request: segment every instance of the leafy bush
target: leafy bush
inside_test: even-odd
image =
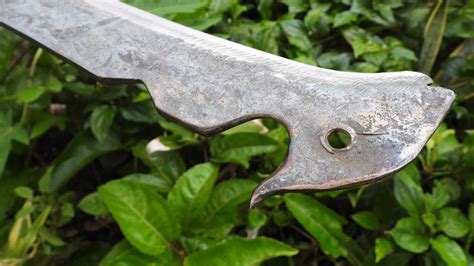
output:
[[[474,60],[474,2],[470,0],[409,1],[317,0],[210,0],[156,1],[126,0],[131,4],[186,25],[265,51],[317,66],[339,70],[368,72],[418,70],[433,76],[436,83],[456,91],[458,98],[452,111],[416,160],[394,177],[372,185],[308,195],[292,193],[267,199],[256,209],[248,209],[249,198],[255,186],[276,169],[283,161],[288,147],[288,135],[284,127],[271,119],[252,121],[206,139],[157,115],[144,86],[108,86],[97,83],[70,65],[4,30],[0,30],[0,205],[0,265],[179,265],[255,265],[263,262],[268,265],[472,265],[474,229],[474,136],[473,132]]]

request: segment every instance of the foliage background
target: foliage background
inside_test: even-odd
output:
[[[393,178],[358,188],[308,194],[292,194],[271,197],[256,209],[248,209],[248,201],[253,189],[281,163],[286,153],[288,138],[286,130],[275,121],[267,119],[246,123],[209,139],[193,133],[157,115],[144,86],[109,86],[97,83],[60,59],[5,30],[0,30],[0,217],[0,265],[252,265],[262,263],[271,265],[473,265],[474,213],[474,135],[472,131],[474,110],[474,0],[429,1],[407,0],[177,0],[126,0],[130,4],[197,29],[268,52],[322,67],[339,70],[369,72],[416,70],[432,75],[436,84],[455,90],[458,96],[451,112],[417,159]]]

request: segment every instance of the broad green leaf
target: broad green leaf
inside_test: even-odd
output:
[[[123,240],[114,245],[114,246],[107,254],[102,260],[99,265],[102,266],[134,266],[138,265],[142,266],[159,266],[163,265],[170,266],[177,266],[181,264],[178,258],[169,250],[165,250],[161,255],[155,256],[146,255],[142,253],[125,240]]]
[[[159,117],[159,123],[162,128],[173,133],[175,135],[179,136],[182,141],[187,142],[196,142],[197,140],[198,135],[195,133],[177,124],[171,122],[161,117]]]
[[[447,235],[454,238],[459,238],[464,236],[471,230],[471,225],[469,221],[462,213],[459,209],[450,207],[446,207],[441,209],[439,213],[440,214],[439,225],[440,230],[444,232]]]
[[[33,196],[33,192],[31,188],[23,186],[18,186],[20,187],[15,188],[15,194],[20,197],[26,199],[32,198]]]
[[[309,52],[312,48],[312,44],[310,40],[309,40],[305,31],[303,23],[299,20],[294,19],[292,20],[285,20],[280,22],[282,30],[288,39],[289,43],[304,52]]]
[[[272,14],[272,8],[274,4],[275,0],[259,0],[258,2],[258,6],[257,8],[263,18],[268,20],[271,18]]]
[[[81,201],[77,204],[80,209],[88,214],[96,216],[103,216],[108,214],[108,211],[106,206],[105,205],[97,192],[95,192],[88,195],[81,199]]]
[[[431,232],[435,232],[437,231],[436,227],[436,223],[437,219],[435,215],[434,214],[430,212],[425,212],[421,217],[424,224],[429,228]]]
[[[210,163],[205,163],[194,166],[179,177],[176,183],[168,195],[167,201],[170,207],[183,226],[185,227],[192,221],[198,217],[206,206],[212,191],[213,186],[218,174],[219,168],[217,165]]]
[[[437,180],[435,183],[435,187],[439,187],[448,192],[449,196],[449,201],[454,201],[460,198],[462,191],[461,193],[461,188],[458,182],[450,178],[444,178],[439,181]]]
[[[332,20],[331,16],[327,14],[327,10],[323,9],[324,4],[320,6],[322,7],[313,9],[308,12],[304,18],[304,24],[307,30],[311,32],[311,36],[320,38],[328,35],[331,29],[330,26]]]
[[[126,120],[134,122],[141,123],[153,124],[159,121],[159,117],[157,113],[156,109],[151,101],[147,101],[145,102],[141,102],[130,105],[124,105],[120,106],[119,111],[122,117]]]
[[[212,266],[223,265],[230,266],[253,265],[258,265],[262,262],[269,259],[282,256],[292,256],[298,253],[298,250],[278,241],[269,238],[261,237],[253,239],[245,239],[238,237],[230,237],[216,245],[211,247],[206,250],[194,253],[188,256],[185,260],[184,265],[189,266],[203,266],[201,265]]]
[[[189,237],[184,237],[184,236],[180,238],[180,243],[183,248],[186,252],[188,254],[195,253],[193,252],[205,250],[212,246],[214,246],[219,243],[223,239],[214,239],[206,237],[197,236]]]
[[[343,30],[343,35],[346,40],[352,47],[354,51],[354,55],[356,58],[360,56],[368,54],[381,53],[386,55],[387,49],[386,45],[383,40],[379,37],[367,31],[356,27],[352,27],[347,29]]]
[[[342,217],[316,200],[308,196],[300,194],[286,194],[284,198],[286,205],[289,210],[297,220],[312,236],[316,238],[323,252],[333,257],[337,258],[342,256],[347,258],[354,264],[361,264],[363,260],[363,256],[362,252],[352,239],[343,232],[342,227],[347,221]]]
[[[257,184],[254,181],[242,179],[231,179],[220,183],[216,186],[211,195],[202,215],[201,224],[212,224],[214,225],[220,222],[233,222],[233,219],[236,214],[237,207],[241,204],[249,201],[251,195]]]
[[[206,207],[199,217],[201,217],[196,222],[190,225],[193,232],[216,238],[221,238],[228,234],[231,229],[236,226],[239,220],[238,213],[238,207],[244,203],[249,201],[251,194],[256,186],[257,185],[254,181],[241,179],[231,179],[222,182],[217,185],[213,191]]]
[[[447,187],[444,186],[441,182],[437,181],[435,181],[435,186],[431,194],[425,194],[425,203],[426,205],[428,210],[433,212],[434,211],[439,209],[443,207],[448,203],[450,199],[450,195]]]
[[[57,79],[55,78],[51,78],[48,82],[46,88],[48,91],[56,93],[62,92],[61,91],[63,87],[62,83]]]
[[[147,141],[142,141],[135,146],[132,151],[134,156],[142,160],[144,164],[150,168],[152,172],[157,174],[157,175],[166,179],[172,183],[186,170],[185,164],[179,152],[174,151],[160,152],[148,153],[146,149]]]
[[[166,193],[170,191],[171,189],[171,185],[169,181],[164,178],[157,175],[135,173],[137,174],[132,174],[125,177],[123,179],[131,182],[145,186],[155,191],[162,193]]]
[[[64,150],[54,161],[48,170],[43,176],[40,182],[40,191],[45,192],[53,192],[58,190],[64,185],[84,167],[98,157],[107,153],[121,149],[121,144],[117,134],[109,134],[105,140],[99,143],[89,130],[85,130],[78,134],[73,140],[69,142],[67,146]]]
[[[91,115],[90,121],[91,127],[92,132],[99,142],[102,142],[107,136],[110,130],[113,123],[116,112],[116,108],[114,107],[104,105],[94,109]]]
[[[373,212],[367,211],[362,211],[352,215],[351,218],[359,224],[359,225],[368,230],[379,230],[380,228],[380,223],[378,218]]]
[[[393,252],[394,248],[391,241],[384,237],[380,237],[376,239],[375,244],[375,251],[376,261],[377,263],[387,256]]]
[[[309,6],[305,0],[281,0],[281,2],[287,5],[289,10],[289,13],[297,13],[305,11],[309,8]]]
[[[221,163],[237,163],[248,169],[250,157],[275,151],[279,148],[278,143],[269,137],[255,133],[237,133],[230,135],[219,135],[211,139],[210,144],[210,150],[213,161]]]
[[[30,133],[30,137],[33,139],[38,137],[40,136],[53,126],[54,122],[53,117],[51,116],[47,116],[34,124],[32,129]]]
[[[418,171],[415,166],[414,167],[413,163],[397,174],[394,180],[394,184],[395,196],[399,204],[412,216],[419,216],[423,213],[424,209],[424,204],[423,191],[421,187],[418,182],[419,175]]]
[[[397,245],[406,250],[415,253],[421,253],[425,251],[429,248],[429,238],[425,233],[425,229],[423,224],[417,218],[411,217],[406,217],[399,220],[396,225],[395,228],[389,231],[389,235],[392,236]]]
[[[456,241],[452,240],[447,237],[443,235],[438,235],[437,237],[431,240],[431,244],[434,250],[438,253],[445,263],[449,266],[467,266],[468,262],[465,254],[461,248]]]
[[[132,182],[123,180],[116,180],[99,187],[99,195],[118,224],[122,232],[128,241],[139,250],[144,253],[150,255],[159,255],[172,246],[171,241],[176,240],[180,234],[180,229],[179,224],[175,221],[174,216],[163,198],[154,192]]]
[[[430,74],[435,61],[438,55],[441,45],[445,29],[447,17],[448,12],[449,0],[438,0],[436,5],[433,10],[425,26],[423,37],[423,45],[421,50],[419,63],[418,66],[418,71],[419,71],[428,75]]]
[[[17,96],[17,102],[22,103],[29,103],[34,101],[40,97],[45,91],[45,88],[41,86],[30,86],[32,87],[27,87],[21,90],[20,91]]]
[[[357,20],[357,14],[350,11],[343,11],[345,12],[338,13],[335,15],[333,24],[334,26],[335,27],[339,27],[348,24]]]

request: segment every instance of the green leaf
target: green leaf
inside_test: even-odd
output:
[[[51,92],[57,93],[61,92],[61,91],[63,87],[62,83],[57,79],[55,78],[51,78],[53,79],[48,80],[47,86],[47,90]]]
[[[438,235],[437,237],[431,240],[431,244],[434,250],[438,253],[445,263],[449,266],[467,266],[468,262],[465,254],[462,249],[458,244],[458,243],[454,241],[443,235]]]
[[[98,193],[94,192],[81,199],[82,200],[78,203],[78,207],[83,211],[88,214],[95,216],[104,216],[108,214],[108,212],[107,208],[101,199]]]
[[[330,26],[332,19],[327,13],[327,9],[326,11],[323,7],[319,8],[313,9],[308,12],[304,18],[304,24],[309,33],[310,32],[311,37],[315,38],[320,38],[328,35],[331,29]]]
[[[99,195],[118,224],[122,232],[128,241],[139,250],[144,253],[150,255],[159,255],[172,246],[171,241],[176,240],[180,234],[180,228],[166,202],[162,197],[152,191],[132,182],[123,180],[116,180],[99,187]]]
[[[203,163],[195,166],[187,171],[181,176],[178,179],[175,185],[168,195],[167,201],[170,207],[183,226],[185,227],[192,221],[198,217],[206,206],[212,191],[213,186],[218,174],[219,168],[217,165],[210,163]]]
[[[294,19],[292,20],[285,20],[280,22],[282,30],[288,39],[289,43],[302,51],[307,52],[311,51],[312,47],[311,41],[309,40],[305,31],[303,22],[299,20]]]
[[[343,35],[346,40],[352,47],[354,51],[354,54],[356,58],[363,55],[369,54],[380,53],[385,56],[387,51],[387,46],[382,39],[375,35],[367,31],[360,28],[354,27],[350,27],[350,28],[343,30]]]
[[[155,175],[149,174],[145,174],[135,173],[137,174],[132,174],[127,176],[121,179],[125,180],[138,184],[142,185],[160,193],[166,193],[170,191],[171,189],[171,185],[169,181],[162,177]]]
[[[53,126],[54,122],[55,122],[53,117],[51,116],[47,116],[42,119],[34,124],[30,134],[31,139],[37,138],[38,137],[45,133],[45,132]]]
[[[67,244],[60,238],[48,229],[46,227],[42,227],[38,232],[41,238],[45,241],[51,245],[55,247],[61,247]]]
[[[422,223],[418,219],[411,217],[406,217],[399,220],[396,225],[395,228],[389,231],[389,235],[392,236],[397,245],[406,250],[415,253],[421,253],[425,251],[429,248],[429,238],[425,234],[425,229]]]
[[[423,45],[421,50],[419,64],[417,70],[428,75],[430,74],[435,61],[438,55],[441,45],[446,25],[447,16],[448,12],[449,0],[438,0],[436,5],[431,14],[425,26],[423,37]]]
[[[275,151],[279,148],[278,143],[269,137],[255,133],[238,133],[230,135],[219,135],[211,139],[210,144],[210,150],[213,161],[221,163],[236,163],[248,168],[249,166],[249,161],[252,156],[268,153]]]
[[[34,101],[40,97],[45,91],[45,88],[41,86],[30,86],[32,87],[27,87],[21,90],[20,91],[17,96],[17,102],[22,103],[29,103]]]
[[[254,181],[242,179],[233,179],[225,181],[218,184],[212,192],[210,199],[202,215],[202,224],[215,224],[219,221],[224,220],[228,220],[232,213],[236,214],[237,208],[239,205],[250,200],[250,197],[257,184]]]
[[[185,261],[184,265],[189,266],[199,266],[204,265],[208,266],[221,265],[231,266],[252,265],[258,265],[262,262],[269,259],[282,256],[292,256],[298,253],[298,250],[291,247],[285,244],[269,238],[261,237],[253,239],[245,239],[237,237],[230,237],[216,245],[211,247],[206,250],[194,253],[188,256]]]
[[[377,263],[387,256],[393,252],[394,248],[391,241],[384,237],[380,237],[376,239],[375,244],[375,251],[376,261]]]
[[[346,25],[357,20],[357,14],[350,11],[346,11],[338,13],[337,13],[335,17],[334,18],[333,24],[335,28],[338,27],[345,25]]]
[[[262,124],[261,120],[252,120],[236,126],[221,133],[221,134],[228,135],[239,133],[264,133],[268,131],[268,129]]]
[[[213,191],[207,205],[196,222],[190,225],[193,232],[216,238],[224,237],[237,223],[239,219],[238,214],[238,207],[244,203],[249,201],[251,195],[257,184],[254,181],[241,179],[231,179],[222,182],[217,185]]]
[[[440,214],[439,225],[440,230],[444,232],[447,235],[454,238],[459,238],[464,236],[470,231],[471,227],[470,221],[465,217],[459,209],[450,207],[446,207],[441,209],[439,213]]]
[[[60,218],[59,225],[64,225],[70,222],[73,218],[75,214],[74,207],[71,202],[65,202],[61,204],[60,213],[61,214]]]
[[[114,107],[104,105],[96,108],[93,111],[90,119],[91,129],[94,135],[97,139],[100,142],[104,141],[108,134],[113,123],[116,112],[116,108]]]
[[[428,210],[432,212],[439,209],[443,207],[449,202],[450,198],[450,194],[447,187],[442,184],[441,182],[437,181],[435,181],[435,186],[433,189],[432,194],[425,194],[425,202]]]
[[[186,170],[186,166],[180,154],[176,151],[158,152],[149,153],[146,149],[147,141],[142,141],[136,145],[133,149],[133,155],[138,158],[142,160],[144,164],[148,166],[151,170],[159,176],[165,178],[172,183]]]
[[[263,226],[267,222],[268,218],[267,216],[262,210],[258,209],[250,209],[248,215],[248,223],[251,228],[259,228]]]
[[[45,192],[53,192],[58,190],[64,185],[84,167],[95,159],[107,153],[121,149],[121,144],[117,134],[109,134],[105,140],[99,143],[89,130],[85,130],[78,134],[73,140],[69,142],[67,146],[61,154],[55,159],[53,164],[43,176],[40,182],[40,191]]]
[[[20,197],[25,199],[29,199],[33,197],[33,192],[31,188],[23,186],[18,186],[20,187],[15,188],[15,191],[16,195]]]
[[[423,213],[424,209],[424,203],[423,192],[421,187],[418,182],[419,175],[418,171],[415,166],[414,167],[413,163],[397,174],[394,180],[394,184],[395,196],[398,203],[412,216],[419,216]]]
[[[273,0],[259,0],[258,6],[257,8],[263,19],[269,20],[271,18],[272,14],[272,8],[274,4],[275,1]]]
[[[281,2],[287,5],[289,10],[289,13],[297,13],[305,11],[309,8],[307,1],[303,0],[281,0]]]
[[[337,258],[342,256],[347,258],[354,264],[361,264],[363,260],[363,256],[362,252],[352,239],[343,232],[342,227],[347,221],[342,217],[316,200],[308,196],[300,194],[286,194],[284,198],[286,205],[289,210],[298,221],[312,236],[316,238],[323,252],[333,257]]]
[[[141,102],[130,105],[124,105],[120,106],[119,111],[122,117],[126,120],[134,122],[141,123],[153,124],[159,121],[159,117],[157,113],[156,109],[151,101],[147,101],[145,102]]]
[[[362,211],[352,215],[351,218],[355,221],[361,226],[366,229],[375,231],[380,229],[380,223],[378,218],[373,212],[367,211]]]
[[[160,265],[173,266],[177,266],[181,265],[179,260],[170,250],[166,250],[158,256],[152,256],[146,255],[142,253],[131,245],[125,240],[123,240],[114,245],[114,246],[100,262],[100,266],[133,266],[137,265],[156,266]]]
[[[197,136],[199,136],[195,133],[175,123],[173,123],[161,117],[159,119],[159,123],[162,128],[168,131],[173,133],[175,135],[179,136],[183,141],[188,142],[196,142]]]

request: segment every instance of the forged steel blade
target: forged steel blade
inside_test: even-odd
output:
[[[323,69],[288,60],[212,36],[177,24],[116,1],[108,0],[0,0],[0,23],[39,44],[83,69],[102,82],[143,82],[147,87],[159,112],[169,118],[202,134],[214,134],[248,120],[261,117],[272,117],[283,123],[289,131],[291,141],[286,161],[277,171],[258,186],[251,200],[252,205],[273,194],[288,191],[333,189],[371,182],[397,171],[416,157],[448,111],[455,97],[452,91],[431,86],[432,80],[426,75],[414,72],[406,72],[371,74],[341,72]],[[344,131],[350,135],[351,144],[343,149],[334,149],[328,144],[327,135],[335,130]]]

